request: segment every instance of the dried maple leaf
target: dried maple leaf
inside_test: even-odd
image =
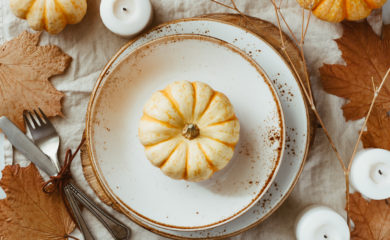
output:
[[[320,68],[321,80],[325,90],[329,93],[348,99],[350,101],[342,107],[344,115],[347,120],[356,120],[366,116],[374,94],[372,79],[377,87],[381,81],[390,65],[390,25],[383,25],[383,31],[382,38],[376,35],[368,23],[366,21],[361,23],[351,22],[342,23],[344,31],[342,37],[336,40],[346,65],[337,65],[339,64],[330,65],[326,64]],[[387,81],[376,101],[376,106],[380,106],[384,109],[390,111],[390,81]]]
[[[362,134],[362,140],[364,148],[380,148],[390,150],[390,119],[387,114],[387,113],[384,109],[376,107],[377,108],[373,108],[371,115],[367,122],[367,131]]]
[[[39,107],[49,116],[62,115],[61,110],[61,100],[64,94],[56,90],[48,80],[52,76],[58,74],[63,73],[70,63],[71,57],[62,52],[57,46],[38,46],[40,33],[30,33],[25,31],[16,38],[6,43],[0,47],[0,116],[6,116],[16,124],[20,128],[25,131],[22,114],[24,110],[33,110]]]
[[[355,226],[351,234],[352,240],[390,240],[390,205],[389,200],[376,200],[366,201],[359,193],[350,194],[350,216],[353,221]]]
[[[44,182],[37,169],[32,163],[28,167],[22,168],[18,165],[8,166],[2,171],[3,176],[0,181],[0,185],[4,190],[7,195],[6,199],[0,201],[0,239],[8,240],[21,239],[40,240],[67,239],[67,235],[74,231],[75,225],[69,215],[61,197],[58,191],[51,194],[45,194],[42,190],[42,186]]]

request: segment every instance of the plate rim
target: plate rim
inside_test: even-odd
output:
[[[262,41],[272,49],[282,60],[286,65],[297,82],[297,77],[290,65],[276,49],[262,37],[250,30],[233,23],[223,20],[210,18],[206,15],[199,17],[182,18],[170,21],[160,24],[154,27],[140,35],[132,39],[118,50],[116,54],[109,60],[98,77],[97,81],[101,81],[101,79],[120,55],[131,45],[138,40],[150,33],[166,26],[182,22],[193,21],[209,21],[216,22],[232,26],[252,34],[254,36]],[[311,126],[311,122],[308,104],[305,98],[303,97],[306,114],[307,125],[306,142],[305,150],[302,162],[297,174],[287,192],[271,210],[255,222],[246,227],[231,233],[223,235],[210,237],[207,239],[222,239],[234,236],[246,231],[260,224],[278,209],[285,201],[291,193],[296,185],[301,174],[308,156],[309,149],[311,144],[311,139],[313,139],[314,131]],[[174,239],[187,239],[187,238],[164,232],[154,228],[133,217],[128,217],[134,222],[145,229],[149,231],[164,237],[168,237]],[[97,85],[95,84],[88,104],[86,122],[88,121],[89,110],[91,106],[91,99],[96,91]],[[297,85],[302,96],[304,96],[302,86],[298,83]],[[87,139],[86,143],[88,156],[90,156],[90,148]],[[122,207],[120,205],[116,206],[122,211],[123,211]],[[105,194],[108,195],[105,189],[101,187]],[[97,175],[95,169],[92,167],[93,172]],[[236,15],[234,14],[226,14],[229,15]],[[192,238],[195,239],[202,239],[200,238]]]
[[[125,211],[122,213],[128,217],[132,214],[144,221],[157,227],[175,231],[199,231],[217,227],[227,223],[237,218],[245,213],[260,200],[270,187],[277,174],[283,159],[285,149],[286,129],[285,120],[283,110],[279,96],[269,77],[258,63],[239,48],[223,40],[214,37],[197,34],[176,34],[159,37],[139,46],[130,52],[113,67],[109,73],[104,76],[107,77],[128,58],[137,54],[141,51],[150,47],[167,43],[185,40],[199,40],[215,44],[224,48],[240,56],[245,61],[250,64],[263,79],[269,90],[276,105],[276,112],[280,122],[277,124],[279,128],[280,137],[279,146],[272,152],[276,152],[275,163],[266,179],[265,183],[258,191],[255,197],[251,199],[250,203],[241,208],[229,216],[215,222],[206,225],[198,226],[177,226],[164,223],[151,219],[136,211],[127,204],[115,194],[113,190],[109,187],[106,179],[103,175],[100,166],[95,160],[96,152],[92,149],[93,143],[92,139],[93,135],[93,116],[96,111],[96,102],[99,96],[103,86],[103,77],[96,83],[96,93],[91,101],[91,109],[88,109],[87,136],[89,146],[89,150],[91,162],[98,181],[105,189],[109,198],[113,201],[121,204]]]

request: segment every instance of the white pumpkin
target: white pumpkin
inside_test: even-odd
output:
[[[87,0],[10,0],[10,7],[12,12],[19,18],[26,19],[31,28],[38,31],[45,30],[52,34],[56,34],[62,31],[67,24],[75,24],[81,21],[86,13],[87,7]]]
[[[154,93],[145,106],[139,127],[139,138],[145,149],[146,156],[154,166],[158,167],[168,176],[175,179],[184,179],[190,181],[201,181],[210,178],[213,173],[225,167],[232,158],[235,146],[239,139],[240,126],[231,104],[227,97],[223,94],[214,90],[205,83],[197,82],[180,81],[169,84],[164,90]]]

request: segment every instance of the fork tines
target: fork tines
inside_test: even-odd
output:
[[[40,126],[43,126],[50,123],[47,117],[41,109],[42,108],[38,108],[40,114],[34,109],[32,114],[30,111],[26,110],[23,112],[23,116],[25,121],[29,128],[35,129],[36,128]]]

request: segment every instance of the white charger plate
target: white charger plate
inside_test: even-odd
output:
[[[110,196],[120,203],[128,216],[137,217],[151,224],[168,229],[186,231],[201,230],[221,225],[241,215],[256,203],[269,187],[279,167],[283,152],[285,135],[282,109],[275,90],[270,81],[259,66],[239,49],[221,40],[199,35],[173,35],[160,38],[143,45],[127,55],[98,86],[90,111],[88,140],[92,154],[91,159],[96,167],[97,176]],[[138,138],[138,124],[142,115],[144,105],[153,93],[164,88],[170,82],[184,80],[206,82],[213,88],[226,94],[233,105],[241,126],[240,140],[235,149],[235,154],[227,167],[216,173],[208,180],[197,183],[174,180],[164,175],[159,169],[152,166],[146,158],[143,147]]]
[[[218,239],[236,235],[255,226],[264,220],[278,208],[288,196],[293,188],[303,167],[308,152],[310,133],[308,110],[302,93],[297,81],[288,65],[273,47],[257,35],[245,29],[229,23],[212,19],[196,18],[178,20],[161,25],[155,28],[125,45],[111,60],[106,66],[99,78],[99,82],[124,58],[132,51],[141,45],[158,38],[176,34],[200,34],[217,38],[230,43],[244,51],[260,64],[265,72],[271,79],[280,97],[285,118],[287,143],[285,149],[285,153],[278,173],[273,183],[261,200],[243,215],[228,223],[215,228],[199,231],[181,231],[169,230],[155,226],[138,218],[131,219],[138,224],[151,231],[160,235],[176,239]]]

